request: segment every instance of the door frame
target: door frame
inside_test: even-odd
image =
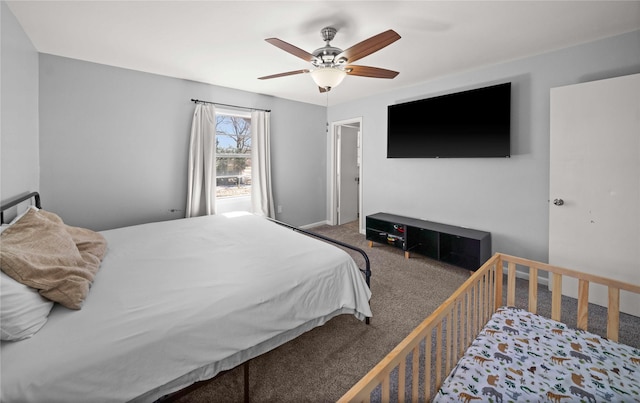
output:
[[[362,192],[363,170],[363,144],[362,140],[363,126],[363,121],[362,117],[353,118],[337,121],[331,123],[330,154],[330,172],[329,195],[329,221],[330,225],[337,225],[338,192],[337,190],[339,186],[337,175],[337,168],[340,143],[338,141],[339,127],[346,126],[359,125],[358,137],[357,140],[359,147],[360,156],[359,161],[359,176],[360,180],[358,184],[358,210],[359,220],[358,230],[362,232],[363,224],[363,218],[362,209],[363,201]]]

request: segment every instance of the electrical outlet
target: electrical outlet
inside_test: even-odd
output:
[[[282,207],[283,206],[279,205],[277,207],[277,213],[282,213]]]

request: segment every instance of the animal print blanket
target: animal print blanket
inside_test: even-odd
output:
[[[640,402],[640,350],[616,343],[588,332],[571,329],[563,324],[517,308],[501,308],[496,312],[444,382],[433,402],[536,402],[549,401],[557,403],[580,402]]]

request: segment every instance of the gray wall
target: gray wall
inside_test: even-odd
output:
[[[50,55],[40,53],[40,139],[41,193],[48,208],[58,213],[70,224],[100,230],[141,223],[183,217],[186,203],[188,148],[192,115],[195,105],[190,99],[195,98],[229,104],[268,109],[272,109],[272,168],[275,204],[283,206],[277,218],[295,225],[304,225],[325,220],[326,200],[325,108],[241,91]]]
[[[1,72],[0,95],[1,99],[0,156],[0,200],[5,201],[16,195],[39,189],[38,118],[38,54],[11,11],[4,2],[0,2],[1,32]]]
[[[329,122],[358,117],[363,117],[363,215],[386,212],[489,231],[492,235],[493,250],[543,261],[548,259],[549,161],[549,91],[553,87],[566,85],[640,72],[640,30],[631,33],[532,57],[439,78],[420,85],[378,96],[330,107],[328,111]],[[386,109],[388,105],[508,81],[512,81],[512,157],[500,159],[386,159]]]
[[[275,204],[283,206],[278,218],[296,225],[307,225],[327,220],[327,141],[325,108],[261,95],[43,54],[39,55],[4,2],[0,2],[2,17],[2,113],[0,198],[4,200],[18,193],[40,189],[45,207],[62,215],[68,223],[100,230],[126,225],[180,217],[185,206],[187,150],[193,105],[190,98],[272,109],[272,143]],[[640,31],[528,58],[443,77],[421,85],[333,107],[328,110],[329,122],[363,117],[363,214],[385,211],[491,231],[494,250],[541,260],[548,258],[549,89],[553,87],[640,72]],[[512,159],[386,160],[386,105],[506,81],[513,81]]]

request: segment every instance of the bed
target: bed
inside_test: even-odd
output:
[[[84,300],[78,309],[70,309],[58,303],[52,305],[41,328],[31,336],[18,341],[2,341],[0,355],[2,362],[1,401],[62,402],[98,401],[102,402],[155,401],[248,361],[341,314],[351,314],[361,320],[371,317],[368,260],[365,276],[350,256],[340,248],[248,213],[228,214],[158,222],[98,232],[106,242],[106,251]],[[25,214],[47,214],[46,210],[29,208]],[[2,233],[3,243],[8,244],[4,236],[12,233],[10,227]],[[10,282],[3,272],[3,287]],[[35,293],[42,303],[50,302]],[[36,193],[21,198],[38,198]]]
[[[399,401],[474,402],[532,401],[571,402],[640,401],[640,349],[619,343],[621,292],[640,293],[640,286],[504,254],[496,253],[454,293],[341,398],[339,402]],[[606,337],[589,332],[588,297],[590,283],[608,287]],[[575,328],[561,322],[562,282],[572,283],[574,278],[578,289]],[[551,284],[550,318],[538,313],[538,280],[540,272],[547,272]],[[526,307],[516,307],[516,269],[528,270],[529,282]]]

